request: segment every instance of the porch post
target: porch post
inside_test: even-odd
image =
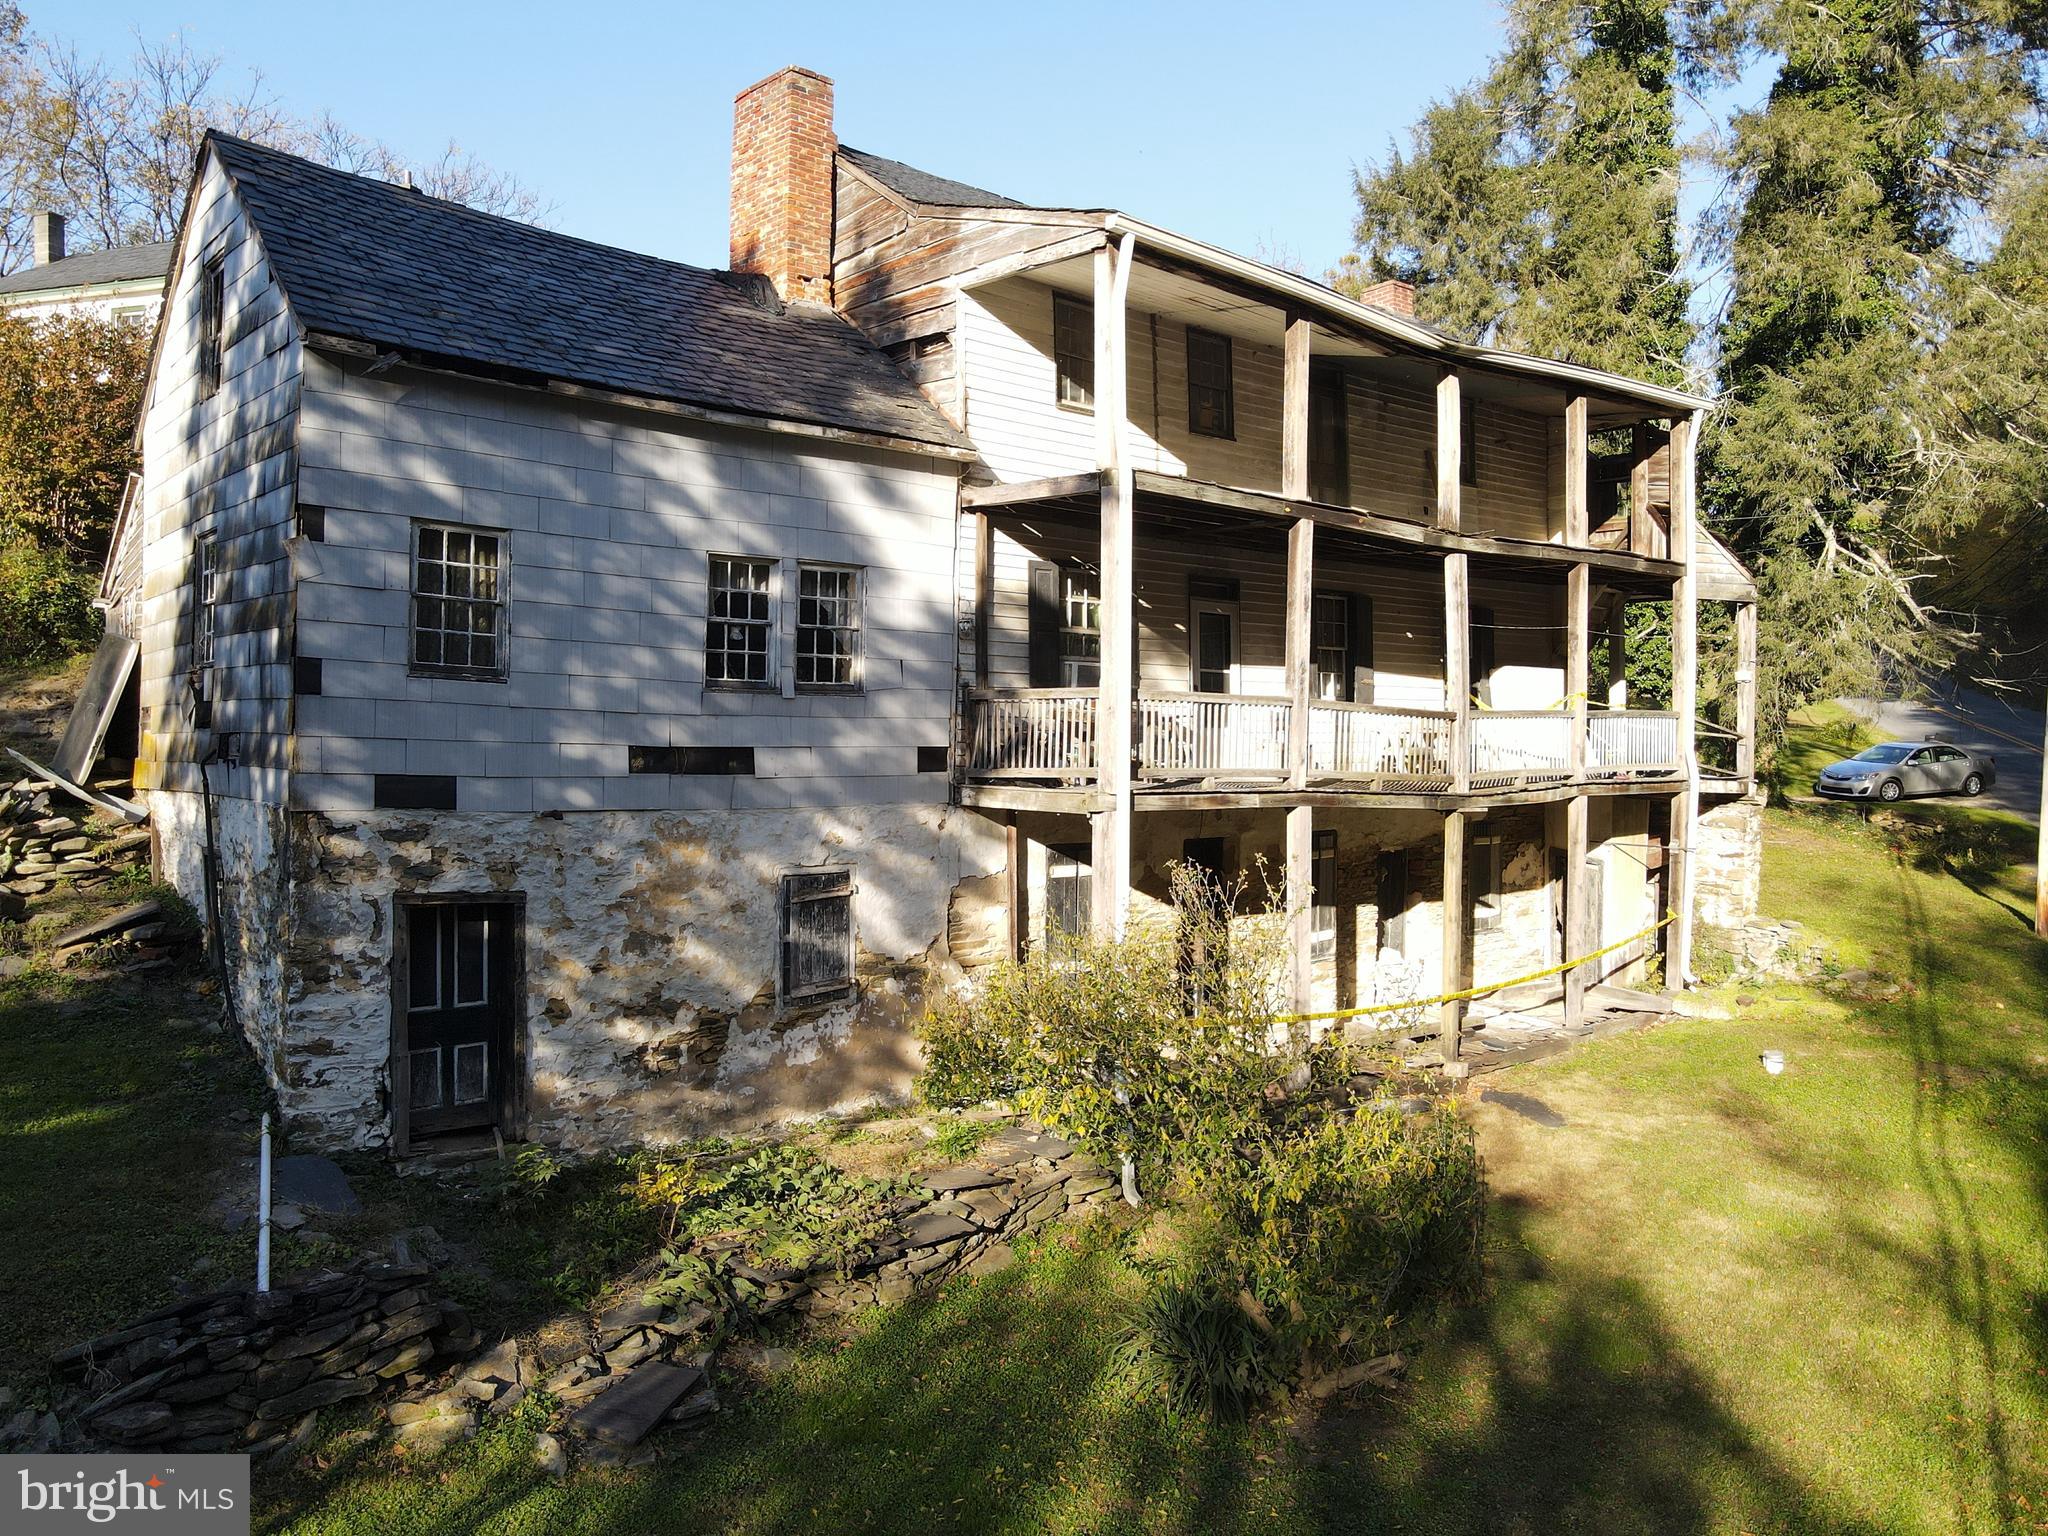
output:
[[[1442,993],[1463,992],[1470,984],[1467,950],[1470,911],[1465,870],[1465,826],[1468,813],[1455,809],[1444,814],[1444,834],[1442,912]],[[1440,1011],[1440,1050],[1446,1070],[1458,1074],[1462,1023],[1467,1006],[1463,999],[1442,1003]]]
[[[1133,491],[1127,447],[1127,355],[1125,306],[1135,237],[1126,234],[1118,243],[1097,248],[1094,259],[1095,405],[1100,493],[1100,670],[1096,711],[1099,807],[1091,817],[1093,925],[1097,938],[1114,939],[1123,936],[1129,911],[1132,821],[1133,696],[1136,674],[1133,617]]]
[[[978,510],[971,514],[975,542],[974,603],[972,630],[975,650],[974,677],[976,689],[987,689],[990,681],[989,638],[990,634],[990,613],[993,603],[993,526],[989,513]]]
[[[1698,805],[1699,769],[1696,752],[1697,664],[1695,515],[1695,471],[1700,413],[1695,412],[1672,423],[1670,463],[1671,489],[1670,556],[1680,564],[1680,574],[1672,586],[1672,699],[1684,786],[1674,798],[1671,839],[1677,866],[1672,872],[1671,888],[1676,915],[1667,952],[1667,986],[1675,990],[1688,984],[1691,976],[1695,868],[1692,851]]]
[[[1587,925],[1588,827],[1590,797],[1583,793],[1574,793],[1566,802],[1566,864],[1562,896],[1564,908],[1563,941],[1565,952],[1561,959],[1571,960],[1597,947]],[[1567,1027],[1580,1025],[1584,1017],[1587,980],[1584,967],[1576,964],[1564,972],[1564,1017]]]
[[[1566,805],[1566,866],[1563,891],[1565,960],[1575,957],[1594,947],[1585,922],[1589,799],[1583,785],[1587,758],[1590,602],[1590,567],[1582,561],[1570,567],[1567,578],[1567,647],[1566,684],[1571,713],[1568,763],[1575,785]],[[1586,978],[1582,967],[1574,966],[1564,974],[1564,1011],[1566,1026],[1575,1026],[1583,1021]]]
[[[1654,523],[1650,513],[1650,470],[1655,451],[1654,441],[1647,423],[1639,422],[1634,425],[1630,478],[1629,546],[1632,553],[1646,557],[1654,555],[1653,544]]]
[[[1005,813],[1006,857],[1006,893],[1008,916],[1008,959],[1020,963],[1025,957],[1026,938],[1028,872],[1025,866],[1026,850],[1015,811]]]
[[[1758,698],[1757,656],[1758,638],[1758,618],[1756,601],[1735,604],[1735,624],[1738,655],[1735,679],[1736,688],[1737,776],[1746,781],[1754,777]]]
[[[1453,793],[1467,793],[1470,779],[1470,640],[1468,555],[1450,551],[1443,556],[1443,590],[1445,613],[1445,706],[1449,714],[1448,744]],[[1461,523],[1462,447],[1461,381],[1454,367],[1440,368],[1436,392],[1436,454],[1437,464],[1436,527],[1449,532],[1458,532]]]
[[[1290,707],[1288,735],[1288,785],[1297,792],[1307,789],[1312,695],[1312,628],[1314,520],[1301,514],[1289,526],[1285,607],[1284,661]],[[1305,1014],[1312,1006],[1313,808],[1294,803],[1286,813],[1285,880],[1292,1012]],[[1309,385],[1312,325],[1304,316],[1288,314],[1284,341],[1281,488],[1283,496],[1298,503],[1309,500]]]

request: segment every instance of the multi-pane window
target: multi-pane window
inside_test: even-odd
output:
[[[1045,938],[1050,947],[1067,940],[1086,938],[1091,927],[1092,852],[1086,845],[1048,846],[1047,854],[1045,900]]]
[[[217,392],[222,381],[225,289],[223,257],[215,257],[204,265],[201,275],[198,373],[201,398],[210,398]]]
[[[1314,959],[1333,958],[1336,951],[1337,927],[1337,833],[1333,830],[1314,831],[1311,867],[1312,880],[1311,953]]]
[[[860,647],[861,619],[858,569],[848,567],[804,565],[799,568],[799,593],[795,652],[796,680],[799,686],[852,687],[860,683]]]
[[[1352,695],[1350,616],[1351,605],[1348,596],[1338,593],[1317,593],[1313,595],[1311,621],[1312,654],[1315,671],[1316,697],[1324,701],[1347,701]]]
[[[1234,395],[1232,371],[1232,345],[1229,337],[1190,326],[1187,332],[1187,357],[1189,425],[1190,433],[1226,438],[1234,438]]]
[[[782,959],[783,994],[786,999],[809,999],[847,989],[853,981],[852,875],[847,869],[789,874],[783,877],[783,926]]]
[[[420,524],[415,527],[413,578],[413,621],[412,662],[414,670],[501,679],[505,672],[506,609],[503,574],[504,539],[501,534],[441,525]]]
[[[213,537],[207,536],[195,540],[193,568],[193,598],[192,667],[202,673],[213,665],[220,581],[219,547]]]
[[[770,684],[774,561],[715,556],[710,561],[710,599],[707,638],[706,677],[709,682],[761,686]]]
[[[1053,297],[1054,311],[1054,353],[1057,383],[1057,403],[1062,406],[1092,410],[1094,377],[1094,314],[1092,302],[1056,292]]]
[[[1093,573],[1077,567],[1064,567],[1061,573],[1061,608],[1060,655],[1062,687],[1096,687],[1100,677],[1101,629],[1099,588]]]

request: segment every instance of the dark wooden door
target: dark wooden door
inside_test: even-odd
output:
[[[517,908],[511,903],[460,901],[413,905],[403,909],[406,926],[402,1083],[409,1135],[413,1137],[504,1124],[511,1082]]]

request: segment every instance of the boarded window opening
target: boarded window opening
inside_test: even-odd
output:
[[[212,398],[219,391],[223,377],[225,282],[223,257],[215,257],[206,263],[201,274],[198,373],[201,398]]]
[[[814,1000],[849,990],[852,984],[853,937],[852,914],[853,881],[850,869],[789,874],[783,878],[784,923],[782,967],[785,999]]]

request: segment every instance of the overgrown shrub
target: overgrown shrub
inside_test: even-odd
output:
[[[1340,1031],[1316,1043],[1283,1016],[1285,927],[1272,899],[1245,912],[1245,891],[1205,889],[1195,871],[1179,873],[1172,920],[1137,928],[1121,942],[1072,941],[986,973],[968,993],[935,1004],[922,1029],[928,1064],[919,1091],[934,1104],[1003,1099],[1112,1162],[1130,1156],[1144,1185],[1170,1207],[1170,1239],[1140,1258],[1154,1281],[1128,1323],[1132,1369],[1174,1406],[1228,1413],[1303,1372],[1382,1349],[1401,1321],[1468,1287],[1476,1277],[1484,1202],[1471,1129],[1448,1107],[1410,1116],[1389,1092],[1373,1089]]]
[[[23,539],[0,537],[0,654],[10,665],[47,662],[90,648],[97,642],[102,625],[92,601],[98,589],[94,576],[59,552],[38,547]]]

